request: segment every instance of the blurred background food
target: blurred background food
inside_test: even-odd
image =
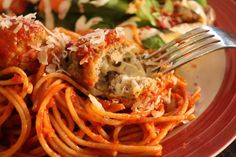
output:
[[[42,21],[48,28],[52,29],[57,26],[62,27],[82,33],[88,29],[103,28],[113,28],[118,26],[122,26],[131,39],[135,37],[134,31],[139,35],[145,49],[157,49],[165,43],[182,34],[187,31],[202,25],[212,25],[215,19],[215,15],[213,9],[208,5],[207,0],[13,0],[0,0],[0,12],[8,14],[16,14],[16,15],[32,13],[33,12],[37,12],[37,18]],[[139,30],[133,30],[137,28]]]

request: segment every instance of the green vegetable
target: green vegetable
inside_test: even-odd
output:
[[[127,9],[129,4],[128,0],[110,0],[105,6],[112,9],[117,10],[118,10],[125,13]]]
[[[164,5],[163,9],[169,13],[173,13],[174,8],[173,5],[172,0],[166,0],[165,4]]]
[[[138,13],[136,13],[138,17],[142,20],[147,21],[149,21],[151,25],[156,26],[156,24],[155,19],[156,19],[154,15],[155,12],[159,12],[159,8],[158,7],[159,5],[157,1],[155,0],[144,0],[140,5],[140,7],[137,12]]]
[[[97,7],[93,5],[89,4],[85,4],[84,7],[85,12],[83,14],[89,19],[96,16],[99,17],[103,18],[103,22],[99,23],[100,24],[92,28],[97,28],[101,26],[103,28],[114,28],[117,24],[122,22],[124,20],[129,18],[130,16],[131,15],[127,15],[125,10],[126,10],[128,6],[128,1],[127,4],[125,0],[114,0],[110,1],[105,6]],[[116,5],[118,6],[115,6]]]
[[[103,21],[99,23],[93,26],[92,25],[92,29],[101,28],[112,28],[116,27],[116,24],[114,22],[110,21]]]
[[[160,37],[156,35],[156,36],[151,37],[142,41],[144,48],[149,49],[154,49],[152,50],[157,49],[163,46],[165,43]]]
[[[205,8],[209,5],[208,4],[207,0],[196,0],[199,4]]]
[[[149,21],[139,20],[141,21],[136,21],[136,22],[138,26],[139,27],[144,27],[150,25],[150,22]]]

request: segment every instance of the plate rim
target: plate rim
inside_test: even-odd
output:
[[[236,137],[236,110],[233,108],[236,103],[236,88],[232,85],[236,85],[236,49],[229,49],[225,51],[226,59],[226,64],[224,77],[220,88],[215,97],[209,106],[196,121],[193,122],[188,126],[180,132],[163,142],[164,148],[164,156],[190,156],[192,157],[201,155],[208,156],[215,156],[228,146]],[[210,5],[213,7],[217,14],[217,19],[224,19],[224,21],[217,20],[216,25],[228,31],[232,32],[236,34],[236,30],[233,23],[236,23],[236,19],[227,19],[226,17],[236,17],[236,2],[232,0],[230,0],[225,3],[224,0],[218,0],[217,2],[213,0],[209,0]],[[202,120],[206,117],[210,120],[212,114],[212,110],[219,113],[222,108],[221,103],[226,103],[224,102],[228,103],[224,111],[231,112],[233,113],[229,114],[224,112],[217,115],[221,115],[210,125],[206,126],[207,130],[203,132],[200,132],[200,135],[194,138],[187,142],[193,146],[184,145],[185,139],[192,134],[194,134],[193,131],[188,134],[189,130],[195,128],[194,132],[197,130],[195,127],[200,124],[204,126],[202,123],[206,123]],[[207,141],[198,148],[199,144],[194,144],[194,142],[204,143],[199,138],[208,133],[213,136]],[[210,134],[210,130],[213,135],[215,129],[220,130],[219,126],[221,126],[226,123],[227,124],[219,133],[214,136]],[[228,12],[221,12],[223,7]],[[227,121],[225,121],[226,117],[231,118]],[[214,123],[218,121],[222,125]],[[176,138],[180,138],[177,142]],[[167,149],[165,152],[165,148]],[[192,149],[195,148],[195,150]]]

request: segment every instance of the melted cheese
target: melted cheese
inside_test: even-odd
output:
[[[123,97],[132,98],[136,98],[141,94],[143,90],[149,86],[153,80],[150,78],[137,76],[135,77],[130,76],[123,74],[125,75],[120,75],[112,79],[110,87],[109,87],[114,95],[116,96]]]
[[[132,52],[136,51],[136,47],[133,45],[134,46],[124,47],[120,49],[118,48],[111,49],[110,51],[111,52],[107,54],[107,57],[104,57],[102,66],[101,67],[101,72],[105,74],[110,71],[112,71],[116,72],[120,74],[126,74],[130,76],[146,76],[146,74],[141,64],[134,53]],[[127,58],[130,61],[123,61]],[[115,65],[117,64],[121,64],[119,66]]]

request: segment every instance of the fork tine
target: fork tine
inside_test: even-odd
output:
[[[159,72],[164,74],[173,70],[174,69],[175,69],[180,66],[193,60],[199,57],[214,51],[224,47],[218,43],[214,43],[209,46],[201,48],[203,49],[198,49],[193,52],[188,56],[186,58],[182,59],[178,62],[176,62],[176,63],[172,65],[168,68],[162,71]]]
[[[207,47],[210,44],[215,43],[220,41],[217,39],[211,38],[207,38],[207,39],[202,41],[190,46],[186,49],[182,51],[175,56],[171,58],[168,59],[157,66],[150,71],[155,71],[159,69],[162,66],[168,63],[170,63],[182,57],[191,52],[203,47]]]
[[[188,46],[193,44],[194,43],[204,39],[207,38],[213,37],[213,35],[207,33],[201,34],[203,33],[199,34],[195,36],[194,36],[191,38],[186,42],[182,44],[182,43],[178,45],[178,46],[163,54],[155,60],[153,61],[157,62],[173,53],[182,49]]]
[[[178,43],[184,40],[200,33],[206,32],[210,30],[204,29],[204,27],[198,27],[200,28],[196,28],[191,31],[188,32],[173,40],[162,47],[156,51],[146,56],[144,56],[144,59],[149,59],[154,56],[162,52],[166,52],[164,51],[169,48],[177,43]]]

